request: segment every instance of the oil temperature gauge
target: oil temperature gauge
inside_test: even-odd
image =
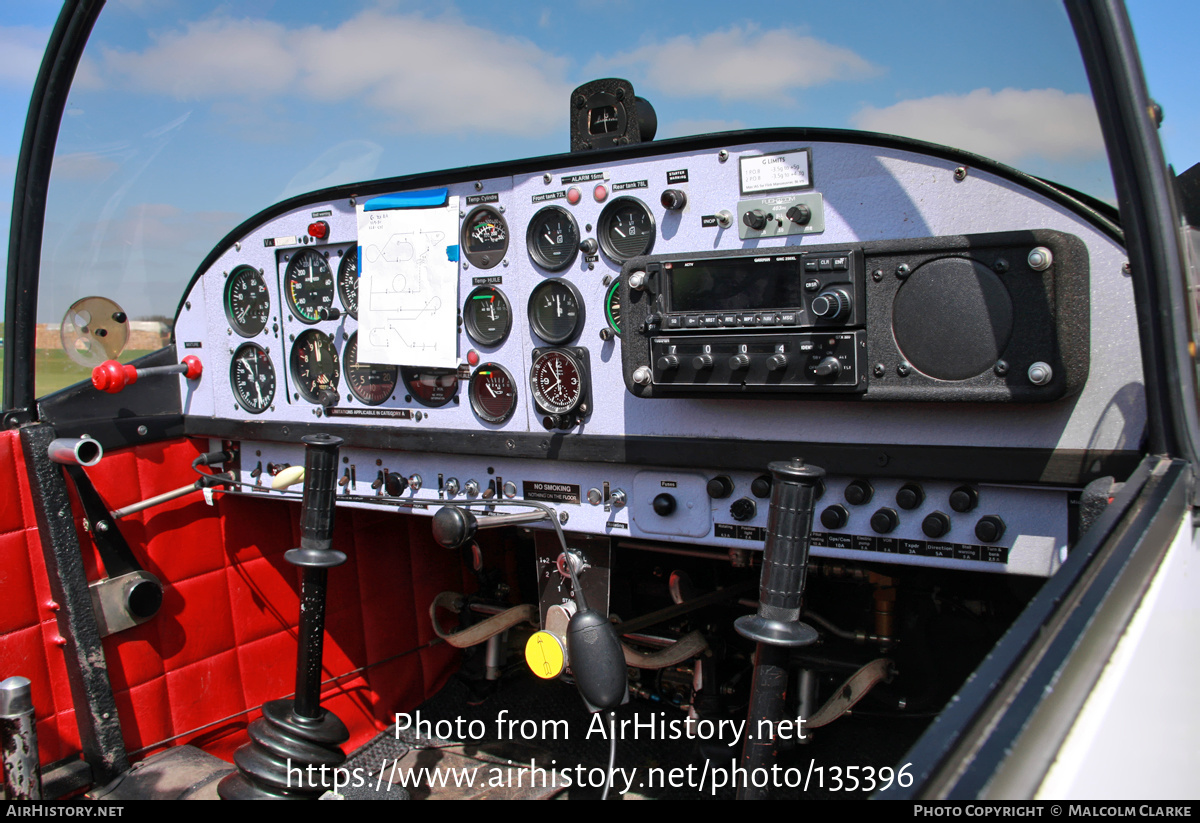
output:
[[[472,408],[482,420],[495,424],[505,423],[512,415],[517,405],[517,390],[516,385],[508,371],[498,364],[489,362],[479,365],[471,376],[469,383],[469,395]]]
[[[463,324],[468,337],[478,345],[488,347],[497,346],[505,340],[511,330],[512,322],[512,311],[508,300],[501,290],[493,286],[479,286],[469,293],[463,309]]]

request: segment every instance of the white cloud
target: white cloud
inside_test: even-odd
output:
[[[853,125],[862,129],[906,136],[963,149],[1011,164],[1032,157],[1043,157],[1048,159],[1089,161],[1103,156],[1104,146],[1091,96],[1054,89],[1022,90],[1009,88],[998,91],[978,89],[964,95],[942,95],[902,101],[886,108],[866,107],[852,117]]]
[[[698,38],[679,36],[661,43],[646,44],[632,51],[599,62],[596,68],[641,65],[648,85],[677,96],[715,96],[721,99],[767,99],[789,102],[788,93],[838,80],[853,80],[878,75],[882,70],[851,50],[822,41],[793,29],[759,30],[755,27],[735,28],[713,32]]]
[[[482,131],[522,135],[543,133],[559,123],[559,103],[567,97],[566,61],[521,38],[499,34],[450,17],[438,19],[367,11],[329,30],[314,26],[292,30],[268,21],[213,19],[161,35],[143,52],[107,51],[103,55],[104,73],[138,89],[182,99],[272,101],[300,97],[333,103],[356,99],[383,116],[389,125],[403,131],[442,132]]]
[[[42,55],[49,38],[49,31],[26,26],[0,26],[0,85],[23,89],[31,89],[41,62]]]

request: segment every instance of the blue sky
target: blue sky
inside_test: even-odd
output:
[[[172,314],[182,286],[210,247],[242,219],[283,197],[335,183],[560,152],[567,148],[567,92],[577,84],[601,76],[626,76],[657,107],[661,137],[745,127],[807,125],[892,132],[957,145],[1108,198],[1111,188],[1083,73],[1065,15],[1051,0],[963,3],[792,2],[785,15],[736,17],[729,3],[562,0],[554,4],[525,3],[453,5],[385,0],[358,5],[321,2],[109,0],[80,72],[60,138],[50,199],[39,321],[61,318],[83,272],[133,315]],[[1134,0],[1130,5],[1152,91],[1167,112],[1162,131],[1169,159],[1180,171],[1200,161],[1200,116],[1189,37],[1200,29],[1200,4],[1175,0]],[[59,4],[29,0],[0,6],[0,241],[6,248],[12,176],[33,76]]]

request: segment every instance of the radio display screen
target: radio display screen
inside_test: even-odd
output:
[[[674,312],[705,312],[799,308],[804,307],[802,267],[798,256],[761,258],[723,258],[675,263],[670,269],[670,310]]]

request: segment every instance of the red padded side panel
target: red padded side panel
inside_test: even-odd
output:
[[[196,493],[121,520],[120,528],[140,562],[165,584],[161,613],[147,623],[103,640],[127,747],[132,755],[157,749],[163,741],[192,742],[228,759],[245,738],[244,729],[262,703],[290,695],[294,690],[299,574],[282,556],[299,542],[299,504],[220,493],[211,507]],[[334,546],[348,555],[347,563],[330,571],[324,662],[327,683],[322,700],[351,730],[350,750],[387,726],[395,712],[409,711],[443,685],[458,663],[455,651],[445,645],[421,648],[433,638],[427,615],[429,602],[441,590],[463,591],[468,583],[456,553],[447,552],[432,542],[427,519],[339,508]],[[0,600],[0,674],[20,662],[34,682],[44,763],[79,751],[62,658],[46,639],[58,631],[51,611],[39,605],[50,598],[17,438],[5,431],[0,439],[0,482],[11,480],[20,491],[0,506],[0,560],[13,594]],[[208,444],[176,440],[113,453],[86,471],[110,511],[194,481],[190,463]],[[86,533],[80,532],[87,568],[98,577],[102,566]]]

